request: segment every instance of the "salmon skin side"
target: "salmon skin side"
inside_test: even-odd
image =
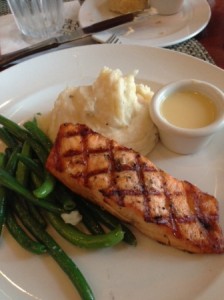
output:
[[[46,168],[70,189],[90,201],[100,206],[122,220],[131,224],[147,236],[157,241],[170,246],[193,253],[224,253],[224,240],[221,228],[219,224],[219,214],[218,201],[212,196],[203,192],[196,186],[186,181],[178,180],[157,167],[148,159],[133,150],[120,145],[116,142],[101,135],[82,124],[65,123],[60,126],[57,137],[46,162]]]

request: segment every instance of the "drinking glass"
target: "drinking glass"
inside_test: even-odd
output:
[[[46,38],[54,36],[62,28],[64,21],[63,0],[7,0],[8,4],[13,15],[17,26],[23,35],[34,38]]]

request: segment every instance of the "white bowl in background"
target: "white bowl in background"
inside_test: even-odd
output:
[[[177,13],[181,10],[183,6],[184,0],[150,0],[149,3],[150,6],[154,8],[155,8],[158,13],[158,14],[163,15],[172,15]]]

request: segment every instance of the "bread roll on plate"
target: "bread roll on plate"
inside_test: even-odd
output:
[[[108,0],[109,2],[109,10],[111,10],[111,11],[123,14],[133,12],[144,10],[146,7],[147,9],[148,0]]]

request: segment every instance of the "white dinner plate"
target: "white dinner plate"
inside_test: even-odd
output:
[[[207,0],[185,0],[184,2],[183,9],[177,14],[169,16],[162,16],[158,15],[150,16],[142,21],[135,23],[122,25],[122,26],[94,34],[93,38],[99,42],[105,43],[112,33],[117,33],[121,43],[130,44],[163,47],[170,46],[184,41],[196,35],[206,27],[210,19],[211,13],[210,7]],[[82,27],[85,27],[94,23],[116,16],[118,14],[108,11],[108,0],[85,0],[79,11],[79,22]]]
[[[164,84],[177,79],[194,78],[212,83],[224,90],[224,71],[215,66],[198,59],[168,49],[137,46],[117,45],[92,45],[67,49],[40,56],[22,63],[0,73],[0,113],[18,122],[22,122],[31,117],[38,112],[45,112],[51,109],[58,94],[66,87],[92,83],[104,66],[112,68],[119,68],[126,74],[138,69],[137,81],[146,83],[155,91]],[[224,255],[192,255],[160,244],[144,236],[133,229],[137,237],[138,243],[136,247],[129,246],[123,243],[111,249],[95,250],[84,250],[71,245],[52,231],[53,236],[73,259],[81,270],[91,286],[97,300],[134,300],[138,299],[181,300],[195,299],[200,300],[223,299],[224,265]],[[0,244],[0,299],[23,300],[53,300],[58,299],[63,300],[80,299],[75,289],[69,280],[50,257],[44,256],[35,256],[22,249],[14,240],[5,228]],[[214,195],[219,200],[221,225],[224,229],[224,131],[215,136],[213,142],[202,151],[193,155],[184,156],[175,154],[166,149],[159,143],[148,157],[161,168],[178,178],[187,180],[195,184],[204,191]]]

